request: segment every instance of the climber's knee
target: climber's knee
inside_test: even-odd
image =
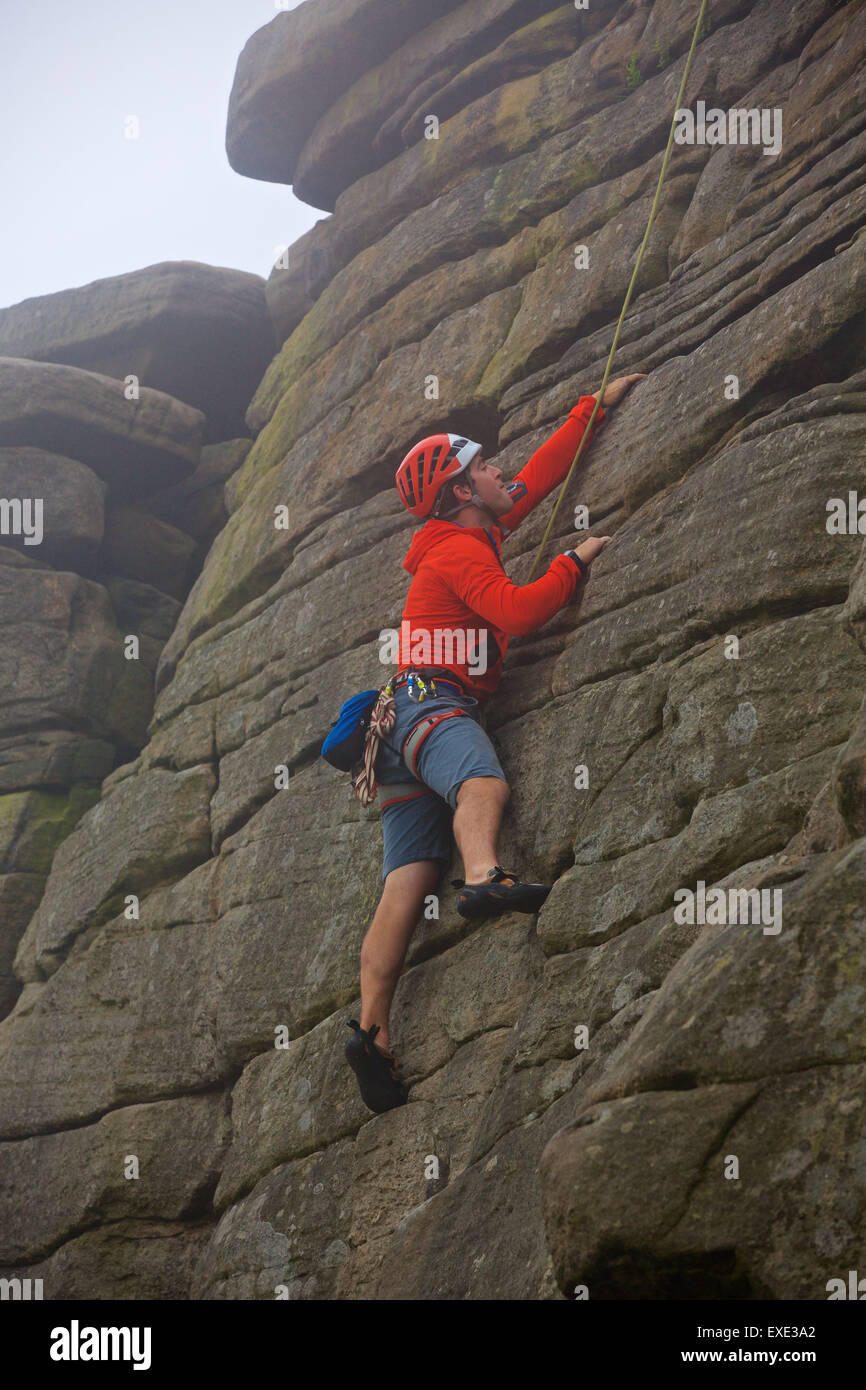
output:
[[[495,801],[502,805],[506,804],[512,792],[509,785],[504,779],[494,776],[469,777],[462,782],[457,792],[457,806],[469,800]]]

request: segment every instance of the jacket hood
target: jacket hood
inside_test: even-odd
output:
[[[414,534],[402,567],[414,576],[423,559],[438,545],[453,538],[457,532],[465,532],[482,536],[486,534],[485,527],[464,527],[452,522],[434,519],[430,519]]]

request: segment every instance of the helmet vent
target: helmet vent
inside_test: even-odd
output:
[[[431,457],[426,481],[426,485],[430,485],[442,451],[442,445],[437,445],[431,452]],[[421,468],[423,473],[423,454],[421,457]]]

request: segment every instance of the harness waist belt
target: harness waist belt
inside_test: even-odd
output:
[[[466,693],[466,688],[463,682],[451,671],[447,669],[431,668],[417,668],[413,667],[400,673],[392,682],[392,688],[396,688],[406,683],[413,672],[425,680],[431,680],[435,683],[450,684],[455,686],[462,693]]]

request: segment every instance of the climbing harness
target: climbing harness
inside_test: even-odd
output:
[[[395,690],[405,683],[411,698],[419,702],[425,698],[433,698],[449,692],[439,690],[440,685],[452,686],[461,696],[466,693],[463,683],[450,668],[423,668],[427,677],[426,683],[418,668],[411,667],[402,669],[391,681]],[[410,693],[413,688],[417,692],[414,696]]]
[[[531,579],[553,526],[558,511],[574,469],[584,449],[603,396],[618,343],[621,329],[629,306],[649,236],[657,211],[661,189],[671,153],[677,119],[676,112],[680,110],[694,51],[703,21],[707,0],[701,0],[700,8],[677,97],[666,148],[646,229],[616,327],[600,387],[591,413],[574,458],[561,488],[560,493],[528,575],[527,582]]]
[[[375,765],[382,739],[393,729],[396,718],[395,690],[405,683],[410,700],[417,703],[440,694],[438,685],[454,687],[463,694],[463,684],[450,673],[443,675],[429,673],[426,680],[418,671],[411,669],[391,678],[379,689],[361,692],[344,703],[322,747],[321,754],[329,763],[343,771],[350,771],[360,762],[361,770],[353,781],[352,792],[364,808],[376,799],[380,785],[375,778]],[[431,714],[417,724],[405,740],[401,752],[408,769],[414,778],[418,752],[426,737],[441,720],[458,715],[468,715],[468,710],[454,709],[443,713]],[[417,780],[410,784],[387,784],[392,799],[402,799],[406,785],[417,791]]]
[[[468,711],[456,708],[441,713],[429,715],[418,723],[414,727],[404,742],[402,750],[403,759],[409,770],[414,776],[418,776],[417,769],[417,757],[422,745],[434,727],[447,719],[455,717],[468,717]]]
[[[433,795],[432,790],[425,785],[419,783],[417,778],[407,782],[382,784],[381,790],[388,795],[381,802],[381,810],[383,811],[392,804],[426,795]]]

